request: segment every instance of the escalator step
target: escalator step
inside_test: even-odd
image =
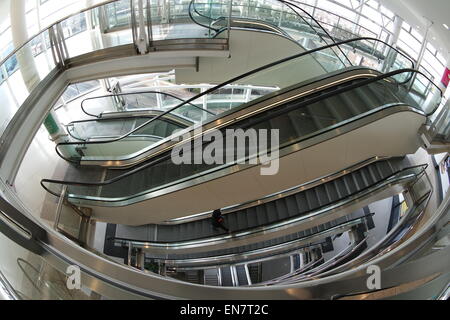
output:
[[[350,176],[352,176],[355,183],[355,185],[358,191],[360,191],[362,190],[368,186],[365,182],[363,178],[360,170],[356,171]]]
[[[315,189],[317,196],[319,202],[321,207],[326,205],[330,203],[330,199],[329,199],[327,190],[324,184],[322,184],[313,189]]]
[[[236,269],[238,284],[240,286],[244,286],[249,284],[247,278],[246,268],[245,265],[239,265],[235,267],[237,268]]]
[[[245,212],[240,212],[235,216],[237,217],[238,229],[240,230],[244,230],[248,228],[248,224],[246,214]]]
[[[337,179],[332,182],[334,186],[335,191],[338,193],[339,197],[339,199],[342,199],[346,197],[350,194],[350,192],[343,178],[343,177]]]
[[[347,188],[350,192],[350,194],[353,194],[357,192],[358,191],[358,187],[356,186],[354,176],[353,178],[353,173],[350,174],[343,177],[343,180]]]
[[[373,177],[371,172],[368,167],[367,167],[360,169],[363,178],[367,186],[373,185],[377,182]]]
[[[279,219],[280,221],[289,217],[288,212],[286,200],[283,198],[275,201],[275,203],[277,211],[277,215]]]
[[[376,165],[380,172],[383,177],[383,179],[385,179],[390,176],[391,176],[393,172],[391,167],[389,165],[388,161],[380,161],[382,162],[377,162]]]
[[[247,212],[246,216],[247,214],[248,224],[249,228],[253,228],[259,226],[257,218],[256,209],[254,208],[250,208],[246,210]]]
[[[287,210],[289,218],[290,217],[297,216],[299,213],[299,207],[298,209],[296,198],[292,196],[289,196],[285,198],[285,199],[287,206]]]
[[[270,123],[273,129],[278,129],[279,131],[280,137],[280,141],[290,141],[297,138],[298,135],[296,130],[293,125],[292,121],[288,115],[282,115],[274,118],[270,120]]]
[[[314,189],[309,189],[304,193],[306,193],[306,197],[308,202],[311,209],[312,210],[319,208],[320,206],[319,200]]]
[[[336,202],[338,199],[339,201],[339,194],[338,194],[334,183],[327,183],[324,185],[328,195],[330,199],[330,202]]]
[[[300,211],[300,213],[305,213],[311,210],[307,201],[305,192],[301,192],[294,195],[297,203],[297,205]]]
[[[268,220],[267,211],[266,212],[267,207],[265,205],[261,205],[256,207],[258,223],[258,225],[263,225],[267,224]]]
[[[270,202],[265,204],[267,213],[268,213],[268,219],[269,217],[268,223],[271,223],[275,221],[278,221],[278,218],[277,209],[274,202]]]
[[[367,167],[370,173],[370,174],[375,182],[378,182],[382,180],[382,177],[378,170],[377,170],[375,165],[372,164]]]

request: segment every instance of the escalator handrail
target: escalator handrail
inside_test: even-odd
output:
[[[316,33],[323,42],[327,45],[329,44],[316,29],[313,25],[312,25],[300,14],[296,11],[293,7],[301,11],[309,17],[325,34],[332,42],[336,44],[336,41],[322,25],[321,23],[305,10],[296,5],[286,1],[282,0],[275,0],[285,5],[292,10],[293,14],[299,17],[307,25]],[[354,66],[349,59],[344,53],[339,46],[337,46],[339,50],[343,55],[350,65],[350,66]],[[198,12],[195,8],[195,1],[197,0],[192,0],[190,4],[194,3],[193,6],[196,13],[203,17],[208,18],[211,20],[215,20],[211,18],[198,13]],[[220,33],[221,29],[217,29],[210,27],[209,27],[203,26]],[[202,26],[202,25],[196,22],[191,15],[191,19],[196,23]],[[338,55],[337,58],[345,65]],[[220,19],[226,17],[219,17],[216,21]],[[190,14],[190,9],[189,12]]]
[[[262,283],[258,283],[256,286],[276,284],[280,281],[284,281],[281,283],[285,284],[294,279],[303,275],[308,274],[321,267],[326,267],[333,263],[341,257],[346,255],[353,251],[354,248],[362,243],[368,239],[366,238],[356,245],[353,243],[346,247],[346,248],[339,252],[332,258],[322,264],[311,269],[311,261],[305,266],[301,268],[280,277]]]
[[[81,103],[81,108],[84,113],[89,116],[91,116],[95,118],[102,118],[103,112],[98,115],[93,115],[86,111],[84,107],[84,103],[88,101],[98,99],[112,97],[116,97],[132,95],[145,94],[159,94],[171,97],[172,98],[176,99],[182,102],[186,101],[172,94],[164,92],[156,91],[138,91],[136,92],[115,93],[113,94],[100,96],[92,97],[84,99]],[[216,114],[212,112],[194,104],[190,103],[188,104],[212,115],[216,115]]]
[[[282,29],[264,21],[260,21],[255,19],[245,18],[232,18],[235,23],[238,19],[242,20],[246,20],[250,22],[255,21],[259,21],[257,22],[261,25],[265,25],[264,24],[268,27],[265,28],[268,29],[270,25],[271,30],[262,30],[266,32],[271,32],[277,34],[290,40],[294,42],[298,45],[300,44],[285,31]],[[220,33],[224,32],[229,28],[225,27],[221,27],[223,28],[218,29],[217,33],[213,37],[213,38],[217,38],[217,37]],[[226,19],[226,18],[222,17],[218,19],[215,22]],[[233,27],[231,28],[239,30],[240,27]],[[258,31],[259,29],[254,28]]]
[[[369,250],[364,252],[359,256],[354,259],[347,262],[342,265],[337,267],[337,272],[342,272],[353,268],[358,265],[366,263],[379,257],[389,251],[391,251],[401,244],[404,240],[405,235],[404,231],[410,232],[422,216],[422,213],[426,208],[430,200],[433,191],[429,190],[420,200],[416,202],[409,212],[407,216],[401,219],[400,222],[396,224],[395,228],[388,233],[381,241],[376,244]],[[325,277],[336,273],[335,269],[326,271],[318,277]],[[396,238],[401,235],[400,239]]]
[[[66,125],[64,125],[66,128],[68,133],[72,138],[81,142],[85,142],[89,141],[78,137],[75,137],[69,129],[69,127],[74,127],[75,124],[93,122],[113,121],[122,120],[127,120],[137,118],[148,118],[150,119],[154,117],[153,115],[139,115],[138,117],[129,115],[130,116],[123,116],[107,118],[102,118],[104,117],[99,118],[73,121]],[[174,118],[179,118],[181,119],[178,125],[182,124],[182,121],[190,122],[190,126],[194,124],[192,120],[182,117],[178,115],[170,115]],[[162,113],[163,111],[156,109],[150,109],[146,110],[139,110],[139,112],[145,111],[158,113]],[[168,118],[168,122],[172,121],[176,123],[176,120]]]
[[[192,0],[189,5],[188,12],[190,19],[196,24],[202,27],[206,28],[215,32],[218,32],[219,29],[216,29],[210,26],[204,25],[200,23],[193,17],[191,9],[192,8],[194,9],[192,10],[200,16],[210,20],[214,20],[212,18],[205,16],[204,15],[199,13],[195,7],[195,3],[194,5],[195,0]]]
[[[333,269],[339,266],[342,261],[344,261],[350,257],[361,248],[368,239],[368,237],[362,239],[358,244],[351,247],[346,248],[332,259],[326,262],[322,265],[312,270],[309,270],[303,274],[299,274],[295,275],[287,280],[284,284],[298,283],[300,281],[306,281],[314,279],[322,273]]]
[[[117,142],[123,139],[151,123],[176,110],[206,95],[232,83],[258,72],[288,61],[336,46],[353,42],[365,40],[369,40],[381,42],[389,46],[389,45],[384,42],[374,38],[366,37],[362,37],[360,38],[352,39],[333,44],[303,52],[286,58],[281,59],[250,71],[224,82],[205,91],[169,109],[160,115],[144,123],[135,129],[120,137],[113,139],[101,141],[96,141],[83,143],[77,142],[66,142],[58,143],[55,147],[56,153],[63,159],[69,162],[78,164],[78,161],[67,158],[60,153],[59,148],[61,146],[75,145],[98,144]],[[407,72],[416,73],[420,74],[430,81],[440,92],[442,97],[442,91],[436,84],[420,71],[412,69],[402,69],[390,72],[380,76],[370,79],[370,83],[387,78],[400,73]],[[368,84],[364,81],[360,83]],[[354,87],[349,89],[357,88],[357,86]],[[399,51],[392,47],[395,50]]]
[[[297,5],[286,1],[284,0],[277,0],[280,2],[286,5],[292,9],[297,15],[301,17],[301,15],[296,12],[293,8],[294,7],[306,14],[313,21],[319,26],[322,30],[331,40],[334,44],[338,43],[329,33],[322,25],[322,24],[309,13],[305,10]],[[346,54],[343,52],[339,45],[337,47],[339,50],[350,64],[351,66],[353,65]],[[320,38],[326,43],[327,43],[323,37],[316,31]],[[305,22],[312,27],[306,20],[302,18]],[[315,30],[315,28],[312,29]]]

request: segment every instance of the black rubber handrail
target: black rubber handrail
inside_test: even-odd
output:
[[[81,103],[81,108],[83,112],[87,115],[97,118],[101,118],[103,113],[101,113],[98,115],[91,114],[85,110],[84,105],[85,102],[87,101],[104,98],[113,97],[117,96],[116,97],[132,95],[145,94],[151,93],[152,94],[158,94],[168,96],[172,98],[176,99],[182,102],[186,101],[172,94],[164,92],[156,91],[138,91],[140,92],[135,92],[121,93],[106,95],[102,96],[92,97],[84,99]],[[210,111],[198,106],[194,104],[188,103],[192,106],[199,109],[212,115],[216,115],[216,114]]]
[[[273,32],[294,42],[298,45],[303,48],[295,39],[290,36],[287,32],[280,28],[267,22],[263,21],[266,25],[270,26],[271,30],[267,27],[263,30],[267,32]],[[260,25],[264,24],[260,21],[255,19],[247,18],[234,18],[234,21],[238,20],[237,19],[249,22],[254,22],[258,21]],[[217,38],[221,33],[227,31],[228,27],[221,27],[212,38]],[[221,20],[225,20],[228,18],[222,17],[215,20],[215,22],[219,22]],[[240,27],[230,27],[236,30],[240,30]],[[257,30],[261,30],[262,29],[254,28]]]
[[[316,29],[313,25],[308,22],[305,18],[294,9],[295,8],[301,11],[309,17],[324,33],[333,43],[337,43],[336,41],[329,33],[321,24],[321,23],[305,10],[302,8],[292,3],[282,0],[275,0],[285,5],[292,10],[293,14],[294,14],[304,21],[304,23],[310,27],[323,42],[327,45],[329,44]],[[211,18],[199,13],[195,6],[195,0],[191,0],[189,7],[189,15],[192,20],[197,24],[204,27],[214,31],[218,33],[224,28],[218,29],[198,23],[193,17],[190,10],[191,4],[195,12],[201,16],[208,19],[212,20],[227,19],[226,17],[220,17],[216,19]],[[349,59],[344,53],[338,45],[339,52],[340,51],[351,66],[353,65]],[[337,54],[337,58],[340,60],[340,58]],[[342,60],[341,61],[344,64]]]
[[[69,135],[74,139],[80,141],[80,143],[88,141],[75,136],[71,132],[69,128],[75,126],[73,125],[81,123],[98,122],[104,122],[111,121],[135,119],[135,118],[146,119],[144,118],[152,119],[156,115],[147,115],[139,115],[138,117],[130,115],[128,116],[123,116],[108,118],[99,118],[83,120],[79,120],[73,121],[66,125],[65,126]],[[178,125],[182,124],[182,121],[189,122],[191,126],[195,123],[189,119],[185,118],[178,118],[182,119],[177,123],[177,120],[171,119],[172,118],[167,119],[167,122],[172,122]],[[163,113],[163,111],[155,109],[144,110],[157,113]],[[183,124],[185,129],[190,126]],[[175,118],[177,115],[170,115]],[[129,111],[132,112],[134,111]]]
[[[289,7],[309,25],[312,27],[301,15],[296,12],[293,8],[294,7],[299,10],[306,14],[312,21],[314,21],[331,40],[332,42],[336,44],[337,42],[322,25],[321,23],[305,10],[297,5],[286,1],[284,0],[276,0],[284,4]],[[339,50],[350,64],[351,65],[353,65],[347,56],[342,50],[339,46],[337,46],[338,50]],[[313,30],[315,30],[318,35],[324,42],[328,44],[322,36],[316,31],[314,27],[313,26]]]
[[[192,0],[189,5],[188,9],[188,13],[191,20],[196,24],[200,26],[216,32],[220,29],[211,28],[213,27],[209,26],[200,23],[193,17],[191,8],[193,8],[193,11],[200,16],[206,19],[213,20],[215,20],[211,18],[203,15],[204,14],[199,13],[195,7],[195,3],[194,5],[195,0]]]
[[[389,45],[384,42],[374,38],[364,37],[353,39],[343,41],[307,51],[285,58],[276,61],[250,71],[224,82],[201,93],[166,111],[160,115],[152,119],[124,135],[115,139],[95,141],[90,141],[85,143],[75,142],[63,142],[56,145],[55,149],[57,154],[63,159],[69,162],[78,164],[80,162],[64,157],[59,151],[59,147],[62,146],[74,145],[99,144],[116,142],[121,140],[151,123],[187,104],[191,104],[191,102],[219,89],[258,72],[268,69],[279,64],[321,51],[337,46],[359,41],[377,41],[389,46]],[[396,70],[401,72],[394,73],[387,73],[387,77],[407,71],[413,72],[421,74],[425,77],[437,88],[442,92],[429,78],[419,71],[411,69]],[[414,63],[411,67],[414,68]],[[406,57],[408,56],[401,54]],[[396,49],[390,46],[391,48]]]
[[[64,185],[71,185],[91,187],[98,187],[107,185],[121,180],[140,171],[164,161],[171,157],[170,151],[169,153],[147,163],[112,179],[101,182],[87,182],[65,181],[49,179],[45,179],[41,180],[41,186],[48,192],[58,197],[61,195],[52,191],[45,186],[44,183]],[[403,69],[390,72],[391,73],[384,74],[342,87],[326,94],[310,99],[314,102],[322,100],[334,95],[337,94],[355,89],[378,81],[387,79],[399,74],[407,72],[420,74],[427,78],[436,88],[440,93],[442,99],[443,93],[435,84],[419,71],[411,69]],[[435,112],[439,106],[438,102],[435,108],[430,112],[424,115],[429,116]],[[311,101],[306,100],[301,107],[308,105]],[[405,105],[401,102],[394,105]],[[320,134],[323,134],[328,131],[321,131]]]

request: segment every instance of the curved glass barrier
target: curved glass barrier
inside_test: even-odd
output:
[[[232,1],[231,27],[258,29],[280,33],[301,44],[307,51],[324,45],[360,37],[356,34],[342,29],[338,26],[329,24],[325,21],[318,21],[312,16],[316,8],[305,3],[270,0],[271,1]],[[225,14],[229,13],[230,1],[212,1],[192,0],[189,10],[192,19],[197,23],[209,29],[209,32],[218,35],[223,31],[227,30],[229,17]],[[383,60],[387,59],[390,53],[389,47],[381,42],[366,46],[362,44],[358,48],[365,55],[357,54],[340,58],[354,64],[359,64],[359,59]],[[353,25],[353,30],[357,30],[366,37],[377,38],[378,35],[350,21],[345,21],[346,26]],[[339,48],[335,48],[334,52],[339,56]]]
[[[261,291],[257,284],[263,280],[254,276],[254,271],[258,271],[258,261],[248,265],[249,276],[256,286],[243,288],[211,288],[211,283],[203,283],[209,287],[171,280],[166,277],[157,275],[158,267],[152,272],[139,272],[137,268],[128,267],[92,254],[85,249],[78,246],[49,230],[35,241],[40,243],[41,251],[36,253],[0,234],[0,239],[7,249],[1,251],[2,263],[0,267],[0,281],[7,279],[9,292],[15,299],[121,299],[154,298],[191,299],[223,298],[223,294],[232,290],[233,296],[239,299],[260,298],[262,293],[266,299],[334,299],[354,295],[359,292],[378,298],[396,298],[397,293],[384,290],[391,288],[400,289],[400,295],[407,293],[413,294],[429,283],[430,279],[436,279],[436,274],[445,275],[444,279],[438,279],[442,283],[432,290],[427,290],[418,296],[423,299],[436,299],[448,286],[449,246],[438,246],[439,232],[443,233],[449,206],[449,197],[446,201],[426,223],[415,231],[415,237],[406,240],[397,248],[383,252],[382,256],[356,266],[349,271],[317,282],[314,277],[305,282],[299,282],[275,284]],[[309,270],[314,271],[315,261],[323,260],[323,252],[320,244],[299,249],[300,257],[296,257],[294,272],[298,273]],[[387,279],[384,283],[381,291],[366,291],[367,267],[374,264],[380,266],[383,279]],[[81,290],[69,290],[66,285],[68,268],[79,264],[81,273]],[[428,244],[430,249],[419,255],[410,256]],[[425,278],[429,280],[412,286],[413,281]],[[3,208],[4,199],[0,198],[0,204]],[[4,210],[8,215],[12,215],[11,210]],[[404,275],[399,282],[398,274]],[[404,285],[408,285],[409,289],[405,291]],[[364,298],[355,295],[355,299]]]
[[[218,0],[212,1],[192,0],[189,9],[189,13],[193,21],[206,28],[215,36],[228,29],[228,21],[230,20],[231,27],[245,27],[253,29],[258,29],[280,33],[303,45],[307,49],[312,49],[325,44],[330,44],[334,41],[320,25],[307,12],[300,8],[295,9],[292,4],[274,0],[249,2],[245,1],[236,1]],[[231,17],[228,16],[231,8]]]
[[[270,95],[294,85],[334,72],[345,70],[353,66],[344,63],[334,55],[333,48],[339,46],[346,55],[351,55],[357,46],[368,45],[379,42],[375,39],[362,38],[347,41],[301,53],[297,55],[275,62],[247,73],[206,91],[189,99],[185,102],[167,110],[164,114],[183,115],[188,111],[201,102],[204,109],[208,110],[216,108],[218,104],[212,103],[219,95],[225,95],[230,85],[250,87],[266,87]],[[77,142],[67,142],[58,144],[56,148],[58,154],[64,159],[71,162],[88,161],[120,161],[133,158],[148,151],[156,145],[152,143],[146,148],[142,148],[142,144],[138,144],[134,147],[127,148],[127,151],[118,157],[106,154],[105,150],[113,147],[115,143],[121,143],[120,141],[130,135],[135,134],[149,126],[155,126],[159,118],[157,117],[143,124],[127,134],[115,139],[81,143]],[[394,60],[379,61],[376,65],[365,60],[360,60],[360,66],[373,68],[380,71],[384,69],[390,70],[398,70],[397,67],[408,68],[413,67],[413,63],[405,56],[401,55],[395,48],[390,49],[397,54]],[[242,100],[231,101],[222,105],[227,111],[249,103],[257,99],[264,99],[259,95],[251,95]],[[400,83],[411,80],[412,74],[408,72],[401,72],[394,75],[394,79]],[[206,122],[216,117],[216,113],[210,112],[203,112],[201,122]],[[89,156],[85,157],[83,153],[77,152],[81,148],[88,151]],[[116,99],[115,95],[104,99]]]
[[[414,78],[419,81],[415,75],[421,75],[417,70],[400,70],[365,80],[359,80],[355,82],[326,90],[319,98],[314,96],[310,97],[306,96],[287,108],[272,114],[268,117],[268,110],[239,121],[238,127],[245,129],[270,129],[275,128],[279,129],[280,149],[324,133],[353,121],[392,107],[403,106],[414,109],[426,116],[432,114],[439,106],[442,94],[438,87],[434,87],[427,95],[423,95],[416,90],[414,83],[398,83],[395,79],[400,75]],[[70,200],[75,201],[85,199],[111,204],[125,205],[123,201],[128,201],[154,191],[230,166],[237,162],[234,158],[230,161],[226,156],[225,151],[222,156],[224,165],[208,165],[204,164],[178,165],[174,164],[169,151],[145,164],[120,176],[116,176],[104,182],[83,182],[44,180],[40,183],[46,190],[59,197],[64,186],[68,187],[67,193]],[[258,156],[249,152],[247,159]],[[224,132],[228,126],[219,129]],[[124,190],[123,185],[130,186]],[[234,151],[234,155],[242,153]],[[237,125],[233,122],[232,129]],[[246,150],[250,150],[246,144]]]
[[[182,99],[170,93],[157,91],[145,91],[143,92],[131,92],[88,98],[82,101],[81,106],[82,111],[86,114],[97,118],[101,118],[110,115],[128,112],[138,112],[150,110],[162,110],[164,111],[182,103],[187,99]],[[203,101],[194,101],[188,104],[184,108],[172,113],[187,118],[192,121],[198,121],[202,119],[204,112],[214,116],[216,114],[203,108]],[[183,94],[188,98],[195,96],[195,94],[185,91],[181,91],[176,94]]]

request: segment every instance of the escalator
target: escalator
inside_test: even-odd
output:
[[[284,197],[278,196],[274,200],[265,202],[262,204],[227,213],[225,219],[227,227],[234,233],[238,233],[273,224],[283,221],[307,215],[312,212],[329,206],[361,192],[366,189],[379,183],[394,175],[399,173],[410,166],[407,159],[399,158],[375,162],[355,171],[336,179],[304,191],[296,192]],[[172,225],[150,225],[138,227],[128,227],[130,231],[134,230],[136,235],[141,235],[141,238],[119,239],[146,242],[164,243],[179,242],[208,238],[226,233],[222,230],[213,230],[210,217],[191,222]],[[345,220],[340,220],[328,222],[316,230],[322,231],[334,227]],[[314,229],[308,232],[313,233]]]
[[[402,190],[415,181],[425,169],[421,167],[409,167],[407,159],[391,159],[370,164],[341,177],[302,191],[303,187],[283,193],[229,210],[225,217],[225,222],[231,233],[231,235],[213,228],[209,215],[185,222],[134,227],[119,225],[111,229],[114,233],[108,233],[106,246],[130,246],[141,248],[155,259],[161,259],[170,265],[195,266],[245,261],[255,256],[260,257],[261,251],[265,249],[265,255],[279,255],[300,247],[314,243],[326,246],[330,239],[360,225],[366,225],[374,214],[361,209],[356,209],[369,199],[377,199],[379,193],[383,197]]]
[[[122,113],[118,116],[112,117],[105,117],[98,119],[73,121],[66,126],[69,134],[73,139],[81,141],[92,141],[97,139],[114,138],[125,135],[129,132],[135,132],[127,138],[146,135],[156,137],[161,139],[166,138],[173,134],[177,130],[185,129],[193,125],[193,121],[186,118],[176,117],[173,116],[168,119],[160,119],[155,127],[145,128],[137,132],[134,130],[146,122],[163,113],[157,109],[144,112],[136,113]]]
[[[81,108],[84,113],[92,119],[73,121],[65,126],[72,141],[79,141],[86,143],[107,139],[119,139],[122,144],[122,149],[130,145],[137,149],[144,148],[170,136],[176,132],[192,126],[206,113],[215,114],[193,104],[188,104],[186,109],[180,108],[177,113],[164,114],[166,105],[175,105],[185,101],[172,94],[153,91],[114,94],[89,98],[82,101]],[[101,150],[101,147],[97,148],[93,155],[91,150],[84,145],[80,145],[75,148],[76,154],[85,159],[110,151],[110,149]],[[146,122],[158,117],[152,126],[145,126]],[[156,105],[161,107],[155,109]]]
[[[351,50],[355,43],[371,41],[373,39],[361,38],[305,52],[270,64],[230,80],[173,107],[168,109],[160,115],[143,123],[126,134],[114,139],[104,139],[88,142],[66,142],[58,144],[56,148],[57,153],[64,159],[70,162],[85,165],[94,165],[123,168],[138,164],[149,159],[174,144],[173,141],[163,140],[156,144],[128,146],[126,150],[120,154],[109,154],[103,150],[117,150],[124,139],[131,135],[139,134],[143,131],[153,132],[159,124],[161,118],[169,116],[184,116],[204,126],[232,114],[245,109],[250,110],[258,105],[264,105],[276,96],[284,97],[296,89],[305,88],[314,84],[321,85],[326,88],[334,81],[340,85],[347,84],[379,75],[379,73],[364,67],[355,67],[341,62],[331,49]],[[315,127],[321,129],[347,119],[351,116],[373,108],[382,106],[382,102],[395,103],[400,99],[414,107],[424,101],[424,97],[418,97],[419,101],[409,103],[411,89],[407,87],[407,81],[411,80],[412,72],[406,71],[392,74],[393,82],[386,77],[376,84],[370,84],[341,95],[340,101],[330,101],[330,103],[338,104],[351,102],[350,111],[343,110],[341,115],[338,111],[316,110],[312,113],[308,111],[302,113],[302,117],[294,116],[293,122],[300,121],[299,126],[309,119],[315,122]],[[208,110],[212,104],[212,98],[219,94],[230,85],[257,86],[264,86],[272,89],[262,95],[253,95],[244,99],[239,103],[229,103],[229,111],[216,114]],[[397,67],[411,68],[415,65],[409,60],[399,59],[392,67],[395,71]],[[315,67],[318,62],[327,66],[318,68],[305,77],[305,68],[311,68],[310,63]],[[85,157],[73,151],[81,148],[93,156]],[[361,106],[353,106],[353,104],[368,104],[360,110]],[[198,106],[199,101],[207,106],[203,108]],[[279,104],[275,104],[272,108],[281,109]],[[386,69],[385,63],[379,69]],[[399,98],[395,96],[395,91],[398,91]],[[84,111],[92,116],[94,113]],[[394,91],[385,94],[386,90]],[[198,117],[194,117],[192,113],[196,113]],[[266,111],[267,107],[259,108]],[[312,130],[311,127],[302,131]],[[390,89],[384,88],[391,85]]]

